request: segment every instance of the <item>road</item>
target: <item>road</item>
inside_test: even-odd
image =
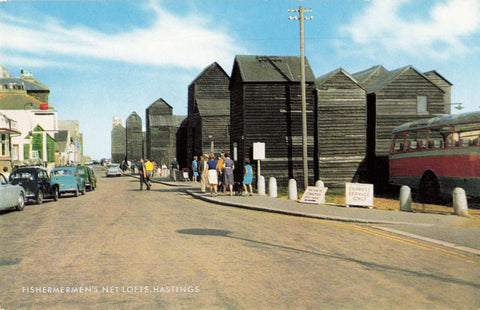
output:
[[[56,202],[47,201],[41,205],[28,204],[23,212],[4,212],[0,214],[0,309],[305,309],[340,309],[351,308],[374,309],[480,309],[480,258],[383,232],[366,226],[257,212],[214,205],[194,199],[181,190],[154,183],[151,191],[139,191],[139,181],[130,177],[108,178],[99,175],[98,189],[79,197],[65,197]]]

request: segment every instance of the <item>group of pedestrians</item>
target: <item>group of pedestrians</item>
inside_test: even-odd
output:
[[[207,183],[209,187],[211,196],[217,196],[219,184],[223,187],[223,194],[225,195],[228,188],[230,196],[233,196],[234,182],[234,172],[235,166],[234,162],[230,157],[229,153],[222,153],[220,157],[216,160],[214,153],[201,156],[199,161],[197,156],[194,156],[192,163],[192,169],[194,184],[200,176],[201,192],[206,192]],[[140,178],[140,190],[143,190],[144,184],[147,190],[151,190],[151,179],[154,174],[154,163],[148,159],[144,160],[143,157],[138,163],[137,167]],[[253,192],[251,183],[253,178],[252,167],[248,158],[245,162],[242,186],[244,194],[252,196]],[[176,176],[179,170],[179,164],[175,157],[171,163],[172,172],[174,180],[176,180]]]
[[[200,176],[201,191],[206,192],[207,183],[209,185],[211,197],[217,196],[218,188],[220,184],[223,188],[223,194],[225,195],[228,187],[230,196],[233,196],[234,178],[234,172],[235,166],[234,162],[230,157],[229,153],[222,154],[217,161],[214,154],[200,156],[200,159],[197,163],[197,157],[195,157],[192,163],[192,167],[194,178],[194,182],[196,182],[196,176]],[[243,182],[243,189],[246,194],[253,194],[251,183],[253,178],[252,169],[248,160],[245,162],[245,168]]]

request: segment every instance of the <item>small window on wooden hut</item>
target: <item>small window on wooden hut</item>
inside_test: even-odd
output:
[[[417,96],[417,113],[426,113],[427,111],[427,96],[419,96],[421,95]]]

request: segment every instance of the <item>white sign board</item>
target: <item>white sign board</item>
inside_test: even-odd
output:
[[[264,160],[265,158],[265,143],[261,142],[257,142],[253,143],[253,159],[256,160]]]
[[[348,206],[352,205],[373,207],[374,201],[374,188],[373,184],[350,183],[346,183],[346,205]]]
[[[308,186],[301,199],[300,202],[303,203],[320,204],[325,203],[325,193],[327,192],[328,188],[324,187],[318,187]]]

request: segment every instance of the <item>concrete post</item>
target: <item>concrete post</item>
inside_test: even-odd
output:
[[[265,195],[265,180],[264,176],[260,175],[258,178],[257,185],[258,194],[261,195]]]
[[[277,197],[277,183],[275,178],[274,177],[270,177],[269,180],[269,196],[275,198]]]
[[[296,200],[298,199],[297,188],[297,183],[295,179],[290,179],[288,183],[288,199],[291,200]]]
[[[412,198],[411,191],[410,187],[404,185],[404,186],[401,187],[400,192],[399,202],[400,204],[400,211],[404,211],[411,212],[412,210],[411,206],[412,202]]]
[[[469,215],[468,214],[468,204],[466,196],[465,190],[458,187],[454,189],[453,194],[453,204],[454,210],[456,215],[465,216]]]
[[[317,180],[315,184],[315,187],[319,187],[323,188],[324,186],[324,182],[320,180]]]

